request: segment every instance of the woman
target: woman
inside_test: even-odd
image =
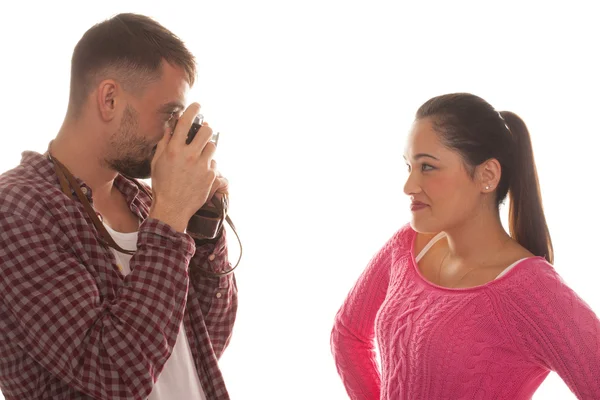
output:
[[[421,106],[409,137],[405,157],[410,175],[403,190],[411,197],[412,219],[410,225],[399,230],[371,261],[337,314],[331,338],[332,350],[339,373],[351,399],[453,399],[529,399],[551,370],[556,371],[579,399],[600,399],[600,322],[590,307],[567,286],[553,268],[553,248],[544,215],[529,133],[523,121],[514,113],[497,111],[480,97],[461,93],[435,97]],[[499,214],[499,206],[510,192],[510,236],[503,228]],[[376,362],[373,338],[376,334],[381,360],[381,373]]]

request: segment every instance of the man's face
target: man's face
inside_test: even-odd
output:
[[[163,61],[162,72],[160,79],[147,85],[141,95],[135,96],[127,93],[127,98],[118,129],[109,138],[109,154],[105,161],[114,170],[128,177],[140,179],[148,179],[151,175],[151,162],[158,143],[166,133],[172,130],[175,122],[184,109],[186,96],[189,89],[189,84],[184,70],[179,67],[174,67]]]

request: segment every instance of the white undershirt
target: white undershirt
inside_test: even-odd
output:
[[[171,356],[167,361],[153,388],[148,400],[171,400],[175,399],[198,400],[206,400],[206,397],[201,386],[194,363],[188,340],[182,323]],[[128,233],[117,232],[104,223],[104,225],[115,241],[121,248],[135,251],[137,247],[138,232]],[[131,255],[121,253],[113,249],[111,249],[116,258],[119,268],[124,276],[131,272],[130,265]]]
[[[428,250],[440,240],[446,237],[446,234],[443,232],[438,233],[423,249],[415,259],[417,263],[421,260]],[[524,258],[515,262],[502,271],[494,280],[498,279],[507,273],[513,268],[520,262],[526,259]]]

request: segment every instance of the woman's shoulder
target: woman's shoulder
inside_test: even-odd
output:
[[[386,243],[383,248],[384,252],[388,252],[394,255],[394,257],[405,256],[411,253],[413,249],[414,241],[417,236],[417,232],[407,223],[398,229]]]
[[[600,322],[596,314],[589,304],[572,289],[558,273],[553,266],[540,256],[523,261],[511,279],[506,279],[503,284],[495,287],[500,287],[498,308],[506,327],[525,352],[531,355],[536,360],[545,360],[550,364],[568,366],[564,363],[566,355],[573,355],[575,350],[580,353],[571,358],[572,365],[582,364],[581,360],[587,359],[596,365],[600,351],[598,337]],[[561,357],[560,361],[556,359],[557,354]]]
[[[553,265],[548,262],[545,258],[536,256],[530,255],[519,262],[514,268],[514,273],[520,277],[516,282],[531,281],[541,281],[545,282],[562,281],[562,279],[555,269]]]
[[[407,223],[400,228],[395,234],[393,238],[397,247],[400,247],[404,250],[409,251],[413,251],[417,254],[440,233],[422,233],[415,231],[409,223]]]
[[[407,223],[397,230],[392,237],[388,243],[393,243],[394,247],[406,247],[410,248],[411,245],[417,236],[417,232],[413,229],[409,223]]]
[[[505,278],[499,287],[506,298],[510,298],[516,304],[523,306],[529,304],[539,305],[569,298],[572,300],[578,297],[577,295],[557,271],[554,266],[542,257],[530,257],[516,265]]]

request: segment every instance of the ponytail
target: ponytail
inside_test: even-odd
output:
[[[512,135],[514,147],[514,157],[511,169],[509,188],[510,203],[509,210],[509,229],[511,237],[536,256],[544,257],[550,263],[554,262],[554,254],[552,242],[543,209],[541,194],[529,131],[521,118],[512,112],[504,111],[500,113]]]
[[[432,118],[435,130],[441,141],[446,147],[459,153],[469,168],[478,166],[490,159],[496,159],[502,167],[502,174],[495,191],[497,208],[510,194],[509,219],[509,231],[512,238],[536,256],[544,257],[548,262],[553,263],[554,259],[553,247],[543,210],[538,179],[529,132],[521,118],[512,112],[499,112],[482,98],[468,93],[451,93],[432,98],[423,104],[416,113],[416,119]]]

